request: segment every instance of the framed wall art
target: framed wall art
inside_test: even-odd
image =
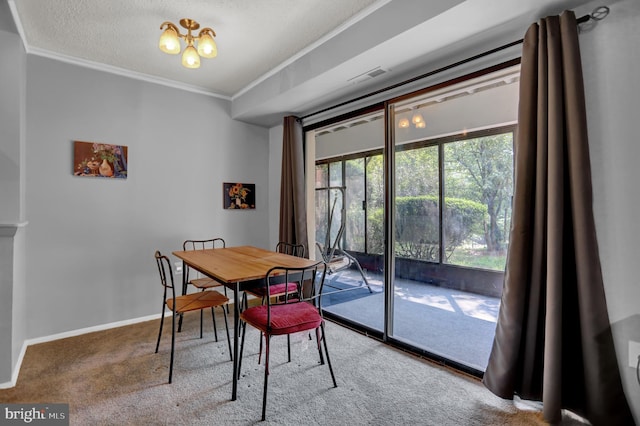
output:
[[[223,183],[223,209],[255,209],[255,184],[241,183]]]
[[[90,142],[74,141],[73,175],[77,176],[127,179],[127,174],[128,151],[127,146]]]

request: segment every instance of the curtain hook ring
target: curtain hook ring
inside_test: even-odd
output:
[[[610,12],[610,8],[606,6],[600,6],[593,10],[591,14],[591,18],[597,21],[603,20]]]

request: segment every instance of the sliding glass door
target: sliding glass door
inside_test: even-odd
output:
[[[316,231],[317,251],[330,265],[329,284],[322,304],[328,315],[415,351],[478,373],[484,371],[492,343],[501,293],[511,214],[511,192],[513,176],[512,151],[518,92],[518,67],[485,74],[396,99],[362,115],[353,115],[314,130],[316,157]]]

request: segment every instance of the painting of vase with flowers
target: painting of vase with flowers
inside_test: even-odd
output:
[[[223,209],[255,209],[255,184],[237,183],[223,183]]]
[[[126,179],[127,175],[127,146],[90,142],[74,141],[74,175],[79,176]]]

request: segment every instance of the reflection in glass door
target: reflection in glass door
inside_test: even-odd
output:
[[[384,325],[384,288],[383,284],[384,250],[383,222],[384,212],[384,188],[382,150],[384,143],[383,111],[380,110],[368,116],[367,120],[359,119],[344,125],[337,123],[314,134],[316,154],[316,256],[324,258],[329,265],[322,302],[325,314],[339,318],[381,335]],[[344,155],[344,147],[360,146],[362,151],[353,155]]]

